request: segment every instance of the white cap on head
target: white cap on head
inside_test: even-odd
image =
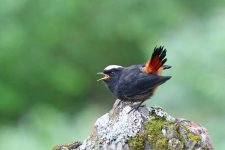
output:
[[[114,65],[111,65],[107,66],[104,70],[104,71],[108,71],[114,69],[122,68],[122,66]]]

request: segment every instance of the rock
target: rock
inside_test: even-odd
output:
[[[100,150],[163,150],[180,150],[185,149],[189,150],[193,149],[204,150],[213,150],[213,148],[208,134],[206,129],[201,125],[185,119],[181,118],[175,118],[166,113],[162,108],[158,107],[153,107],[149,108],[145,106],[144,107],[140,107],[138,111],[132,111],[128,113],[132,108],[132,104],[130,103],[117,100],[114,105],[111,111],[107,113],[98,119],[97,120],[93,128],[91,135],[82,143],[76,142],[72,144],[68,145],[62,145],[54,148],[54,150],[89,150],[93,149]]]

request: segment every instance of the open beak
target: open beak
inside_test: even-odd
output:
[[[104,72],[100,72],[96,74],[101,75],[103,75],[103,78],[98,79],[97,81],[105,80],[109,78],[110,76],[106,74],[102,73]]]

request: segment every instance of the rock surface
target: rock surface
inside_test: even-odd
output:
[[[117,100],[114,105],[111,111],[107,113],[98,119],[94,125],[91,135],[83,143],[79,142],[75,142],[71,144],[67,145],[59,145],[53,148],[53,150],[92,150],[90,149],[99,150],[155,150],[181,150],[185,149],[190,150],[194,149],[203,150],[213,150],[213,148],[208,134],[206,129],[201,125],[185,119],[181,118],[175,118],[164,112],[162,108],[158,107],[153,107],[149,108],[145,106],[138,109],[138,111],[132,111],[128,113],[132,108],[132,104]]]

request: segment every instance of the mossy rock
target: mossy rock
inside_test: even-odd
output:
[[[187,126],[185,126],[182,122],[178,122],[175,120],[168,120],[163,116],[159,116],[154,112],[150,112],[150,116],[153,118],[145,122],[145,131],[143,131],[139,133],[135,136],[129,139],[128,144],[129,142],[130,149],[135,150],[141,150],[145,149],[146,143],[150,144],[148,146],[152,148],[150,149],[157,150],[168,150],[168,149],[172,150],[187,149],[191,147],[192,145],[193,149],[196,145],[196,149],[197,148],[199,144],[195,144],[202,141],[202,138],[198,135],[193,133],[189,130]]]
[[[166,113],[162,108],[158,107],[153,107],[149,108],[145,106],[129,113],[133,105],[134,104],[117,100],[114,105],[111,111],[105,114],[96,121],[93,127],[90,136],[82,143],[84,144],[74,142],[76,143],[56,146],[53,150],[88,150],[92,149],[101,150],[109,149],[124,150],[173,150],[194,149],[213,150],[211,142],[206,129],[201,125],[185,119],[179,118],[175,118]]]

